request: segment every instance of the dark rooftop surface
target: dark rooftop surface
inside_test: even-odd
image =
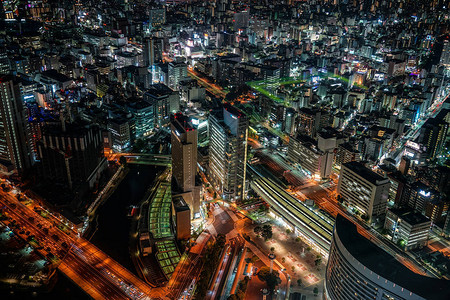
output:
[[[435,300],[450,299],[450,281],[423,276],[413,272],[399,262],[392,256],[359,234],[355,225],[344,217],[338,214],[335,225],[336,233],[343,244],[352,256],[367,268],[386,279],[405,288],[422,297],[429,300]]]
[[[426,222],[430,222],[430,220],[426,217],[420,213],[412,211],[411,209],[407,208],[391,208],[390,211],[411,225],[421,224]]]
[[[164,84],[160,83],[156,83],[158,84],[153,84],[147,89],[146,94],[156,98],[161,97],[172,94],[173,91],[169,87]]]
[[[386,181],[387,179],[388,178],[384,178],[376,173],[367,168],[362,164],[358,162],[354,161],[346,163],[343,165],[355,173],[359,175],[370,182],[376,185],[380,184],[379,181]]]

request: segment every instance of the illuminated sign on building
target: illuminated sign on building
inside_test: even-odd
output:
[[[426,192],[426,191],[421,190],[420,189],[419,194],[425,197],[430,197],[431,193],[430,191]]]

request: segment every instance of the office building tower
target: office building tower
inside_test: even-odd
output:
[[[428,239],[432,221],[421,214],[408,209],[402,208],[400,209],[389,209],[387,212],[384,227],[387,231],[393,242],[398,244],[407,251],[426,246]]]
[[[362,164],[358,162],[348,162],[350,163],[343,164],[340,173],[339,181],[337,190],[339,195],[348,203],[349,207],[353,208],[358,211],[370,221],[377,219],[380,221],[384,220],[389,193],[390,182],[388,178],[384,178],[376,173],[367,168]]]
[[[406,267],[389,254],[370,241],[359,234],[355,224],[338,214],[334,228],[330,252],[325,277],[325,299],[331,300],[376,299],[405,300],[437,300],[450,298],[450,287],[447,280],[428,277],[415,273]]]
[[[312,109],[304,107],[299,109],[298,118],[299,122],[297,131],[302,134],[310,136],[310,137],[315,138],[317,133],[322,128],[328,125],[329,119],[329,113],[318,109]]]
[[[190,123],[187,117],[180,113],[178,113],[172,116],[171,125],[172,160],[172,173],[176,180],[179,187],[184,191],[188,191],[192,190],[195,184],[195,177],[197,169],[197,131]]]
[[[108,129],[111,133],[111,141],[112,147],[115,151],[120,152],[129,147],[131,142],[130,135],[130,128],[128,120],[124,118],[119,117],[117,118],[113,118],[108,121]]]
[[[154,110],[153,106],[149,103],[145,101],[138,101],[136,102],[132,102],[127,104],[128,111],[132,113],[134,117],[134,128],[135,138],[140,138],[149,135],[154,128],[155,125],[154,120]]]
[[[174,90],[179,90],[179,82],[187,78],[187,66],[185,63],[179,62],[170,62],[168,66],[168,77],[169,87]]]
[[[291,137],[289,140],[288,151],[288,156],[291,161],[300,165],[305,172],[312,178],[318,180],[328,178],[331,174],[334,157],[334,149],[336,142],[335,137],[328,145],[321,136],[320,139],[322,149],[319,147],[319,143],[309,136],[300,134],[295,137]]]
[[[433,223],[443,222],[445,219],[449,209],[450,203],[448,199],[443,195],[422,182],[418,181],[411,184],[409,184],[405,187],[401,198],[400,203],[409,207],[421,213],[431,219]]]
[[[440,114],[435,118],[431,118],[427,120],[421,129],[421,133],[419,137],[419,142],[426,147],[427,158],[430,160],[434,160],[440,155],[446,140],[447,133],[449,129],[449,123],[443,120],[444,116],[448,111],[443,109]]]
[[[239,201],[245,198],[246,166],[247,150],[248,118],[241,111],[229,104],[224,104],[222,108],[211,113],[209,121],[210,128],[209,173],[211,180],[224,199],[230,201]]]
[[[250,14],[248,10],[243,11],[235,12],[233,21],[234,29],[237,31],[241,29],[241,30],[247,28],[249,25],[249,18]]]
[[[360,161],[361,159],[360,152],[356,149],[355,148],[353,144],[347,142],[338,145],[336,154],[335,158],[335,162],[336,168],[340,169],[342,165],[348,162],[355,161]]]
[[[446,67],[446,68],[450,68],[450,41],[449,39],[445,39],[444,41],[443,48],[440,59],[440,64]]]
[[[166,22],[166,14],[164,6],[163,8],[154,8],[150,9],[149,14],[149,20],[150,30],[156,27],[160,27],[162,25]]]
[[[148,37],[144,39],[143,44],[143,62],[144,66],[148,67],[152,67],[157,63],[161,63],[163,59],[164,40],[162,38],[152,37]]]
[[[91,189],[99,178],[101,173],[107,166],[107,161],[104,156],[102,132],[98,126],[89,124],[81,121],[71,123],[64,123],[56,125],[50,125],[44,128],[42,139],[38,144],[38,151],[41,161],[41,176],[53,182],[65,183],[70,189],[86,185]]]
[[[191,193],[190,197],[184,197],[185,201],[189,204],[193,217],[200,212],[200,187],[196,185],[197,161],[197,130],[192,125],[186,116],[181,113],[177,113],[171,117],[171,134],[172,156],[172,175],[175,180],[178,187],[182,193]]]
[[[155,127],[160,126],[164,126],[170,122],[170,114],[178,111],[180,104],[180,98],[179,93],[175,92],[163,83],[157,83],[159,84],[154,84],[149,87],[144,94],[144,100],[151,105],[153,110],[154,124]]]
[[[2,75],[0,78],[0,164],[3,170],[7,172],[14,171],[20,173],[29,168],[33,162],[31,158],[31,142],[30,130],[27,118],[27,109],[23,101],[21,96],[19,83],[15,77],[8,75]]]
[[[8,57],[7,52],[5,47],[1,47],[0,50],[0,74],[1,74],[5,75],[10,73],[10,62]]]

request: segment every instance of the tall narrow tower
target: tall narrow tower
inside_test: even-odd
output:
[[[209,153],[210,157],[209,167],[212,181],[215,185],[217,190],[221,193],[224,200],[233,201],[239,201],[245,198],[245,192],[247,149],[248,119],[240,110],[229,104],[224,104],[222,109],[214,112],[210,115],[210,149]]]
[[[197,169],[197,130],[192,126],[187,117],[181,113],[177,113],[171,117],[171,133],[172,155],[172,175],[175,179],[178,186],[183,193],[192,192],[192,196],[189,205],[193,215],[199,213],[200,209],[200,199],[199,188],[196,187],[195,180]]]
[[[27,119],[27,112],[22,100],[20,92],[20,88],[14,77],[9,75],[4,75],[0,77],[0,164],[9,171],[15,170],[20,173],[31,166],[30,134],[29,125]]]

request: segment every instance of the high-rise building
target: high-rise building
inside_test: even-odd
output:
[[[370,221],[376,217],[380,219],[379,221],[384,220],[389,193],[390,182],[388,178],[384,178],[376,173],[367,168],[363,164],[354,161],[342,165],[337,190],[339,195],[348,203],[350,207],[356,209]]]
[[[44,128],[42,139],[38,144],[38,151],[41,161],[41,175],[47,179],[56,182],[67,184],[69,188],[82,185],[87,185],[92,188],[107,164],[106,158],[104,157],[102,133],[99,127],[94,125],[90,125],[82,121],[78,121],[73,123],[64,123],[56,125],[50,125]]]
[[[31,156],[31,141],[30,130],[27,118],[27,109],[21,97],[19,82],[12,76],[3,74],[0,78],[0,164],[4,171],[15,171],[20,173],[30,167],[32,163]]]
[[[304,107],[299,109],[299,117],[298,132],[309,136],[315,138],[318,131],[322,128],[328,125],[329,117],[329,113],[322,111],[318,109],[312,109]]]
[[[443,44],[443,48],[440,59],[440,64],[446,66],[444,67],[450,68],[450,41],[449,39],[445,39]]]
[[[172,156],[172,175],[182,193],[192,192],[192,195],[184,198],[189,205],[193,216],[200,212],[200,188],[196,186],[197,160],[197,130],[192,125],[186,116],[181,113],[177,113],[171,117],[171,134]]]
[[[192,190],[195,184],[195,178],[197,167],[197,131],[190,123],[187,117],[181,113],[177,113],[172,116],[171,125],[172,160],[172,173],[176,180],[178,185],[184,192]]]
[[[164,84],[158,83],[159,84],[154,84],[149,87],[144,94],[144,100],[152,106],[153,112],[154,122],[154,126],[162,126],[168,124],[170,120],[170,113],[179,111],[180,102],[180,98],[179,93],[175,92],[170,88]]]
[[[164,41],[162,38],[153,37],[149,37],[144,39],[143,44],[143,60],[144,66],[148,67],[152,67],[157,63],[163,62],[162,61],[163,57]]]
[[[247,150],[248,119],[246,115],[230,104],[224,104],[222,108],[211,113],[209,121],[210,128],[209,174],[212,181],[225,200],[234,201],[241,201],[245,196],[246,168]]]
[[[7,52],[5,47],[1,47],[0,50],[0,74],[9,74],[10,72],[10,62],[8,57]]]
[[[187,66],[185,63],[179,62],[170,62],[168,66],[168,74],[169,78],[168,83],[169,81],[169,87],[174,90],[178,90],[180,81],[181,81],[187,78]]]
[[[154,8],[150,9],[149,14],[149,19],[150,29],[161,26],[162,25],[166,22],[166,14],[164,6],[163,8]]]
[[[134,121],[135,137],[138,138],[149,135],[153,129],[155,124],[154,123],[154,110],[153,106],[149,103],[145,101],[138,101],[136,102],[128,103],[127,106],[128,110],[132,113],[134,117]]]
[[[427,120],[421,129],[421,133],[419,137],[419,140],[426,148],[427,155],[429,160],[433,160],[437,158],[440,154],[443,148],[449,128],[449,124],[443,119],[445,114],[449,112],[446,110],[442,110],[435,118],[431,118]]]
[[[409,184],[405,187],[401,197],[400,203],[405,205],[421,213],[431,219],[433,223],[443,222],[445,219],[449,209],[450,203],[442,194],[423,183],[418,181],[411,184]]]
[[[391,237],[393,242],[397,243],[406,250],[411,250],[425,246],[427,243],[431,226],[431,220],[421,214],[408,209],[400,208],[402,209],[389,209],[386,216],[384,227],[388,232]]]
[[[330,252],[325,277],[325,299],[333,300],[373,299],[408,300],[437,300],[450,298],[450,287],[447,280],[428,277],[417,274],[406,267],[389,254],[359,234],[355,224],[338,214],[334,228]]]
[[[118,117],[108,121],[108,129],[111,133],[111,137],[112,147],[115,151],[121,152],[122,151],[129,146],[131,142],[130,137],[130,128],[128,120],[124,118]]]
[[[335,159],[335,163],[337,168],[340,169],[342,165],[348,162],[355,161],[360,161],[361,159],[360,153],[352,144],[347,142],[347,143],[338,144]]]
[[[288,151],[288,156],[291,161],[300,165],[304,171],[308,173],[311,178],[319,180],[321,179],[328,178],[331,174],[334,157],[334,148],[336,143],[336,139],[331,139],[331,145],[327,148],[323,138],[319,137],[321,140],[321,146],[323,145],[323,148],[312,138],[306,135],[299,134],[295,137],[291,137],[289,140]]]

